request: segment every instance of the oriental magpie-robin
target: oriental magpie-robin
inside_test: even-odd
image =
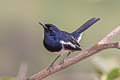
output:
[[[58,55],[55,59],[51,64],[48,69],[49,70],[52,66],[53,68],[53,65],[58,58],[64,53],[68,53],[67,54],[60,63],[61,64],[65,63],[64,62],[64,59],[68,56],[69,56],[71,52],[76,51],[81,51],[81,46],[80,48],[79,41],[80,41],[82,36],[82,32],[89,28],[90,26],[97,22],[100,18],[92,18],[90,19],[79,28],[75,31],[71,33],[70,33],[63,31],[62,31],[55,26],[56,25],[50,24],[44,24],[40,22],[39,23],[44,29],[44,38],[43,42],[44,46],[48,51],[53,52],[58,54]]]

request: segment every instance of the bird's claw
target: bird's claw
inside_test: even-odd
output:
[[[50,65],[47,69],[47,71],[51,71],[51,69],[54,69],[54,65]]]
[[[64,60],[63,60],[58,64],[60,65],[64,64]]]

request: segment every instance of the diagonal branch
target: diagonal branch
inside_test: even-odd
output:
[[[92,55],[97,53],[103,50],[113,48],[118,48],[116,49],[120,48],[120,42],[108,43],[109,41],[119,33],[120,33],[120,26],[119,26],[111,32],[109,34],[96,44],[90,48],[84,51],[83,51],[79,54],[73,57],[66,60],[65,60],[64,64],[61,65],[57,64],[53,67],[55,68],[50,70],[52,71],[47,71],[47,68],[35,74],[28,78],[26,79],[29,80],[41,80],[52,74],[64,69],[65,68],[70,66],[76,63],[89,57]]]
[[[116,28],[111,32],[102,39],[102,40],[97,43],[99,44],[103,44],[107,43],[117,35],[120,33],[120,26],[119,26]]]

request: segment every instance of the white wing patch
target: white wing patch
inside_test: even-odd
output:
[[[76,46],[70,42],[66,42],[62,40],[60,42],[61,44],[70,45],[72,47],[76,48]]]
[[[78,38],[77,41],[79,43],[82,37],[83,33],[81,33]]]

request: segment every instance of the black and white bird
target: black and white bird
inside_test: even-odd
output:
[[[44,29],[44,38],[43,42],[44,46],[48,51],[53,52],[57,54],[58,54],[58,55],[49,67],[48,70],[52,67],[53,67],[53,65],[55,62],[62,54],[67,53],[67,54],[60,63],[60,64],[64,64],[64,59],[68,56],[69,56],[71,52],[76,51],[80,51],[82,50],[79,44],[80,41],[82,36],[82,32],[89,28],[89,27],[95,23],[99,20],[101,19],[99,18],[92,18],[90,19],[75,31],[71,33],[70,33],[63,31],[62,31],[55,26],[56,25],[50,24],[46,24],[39,22],[40,26],[41,24]]]

